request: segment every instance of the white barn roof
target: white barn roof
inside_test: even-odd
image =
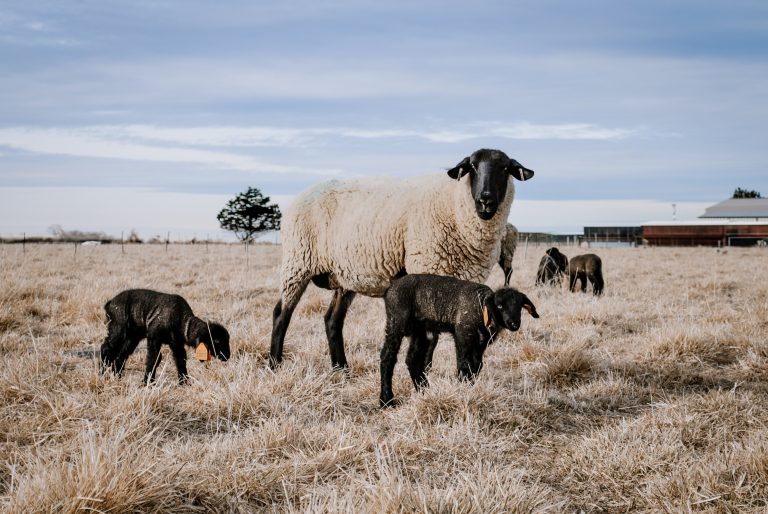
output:
[[[733,198],[721,202],[705,209],[705,213],[698,218],[735,218],[768,219],[768,198],[733,199]]]

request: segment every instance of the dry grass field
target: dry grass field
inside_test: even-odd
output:
[[[266,368],[273,305],[277,300],[279,245],[251,246],[247,259],[243,246],[144,245],[83,247],[63,245],[0,245],[0,509],[9,512],[426,512],[766,512],[768,504],[768,253],[765,249],[596,248],[603,259],[607,293],[602,298],[533,286],[536,266],[545,246],[519,247],[512,282],[536,303],[541,319],[524,316],[521,331],[502,335],[486,352],[485,367],[475,384],[457,382],[452,340],[446,336],[437,348],[430,389],[415,394],[401,355],[395,374],[395,393],[403,405],[393,409],[378,409],[378,355],[383,336],[383,301],[360,296],[352,306],[344,329],[351,375],[331,371],[322,318],[331,294],[311,286],[297,309],[286,340],[286,360],[276,373]],[[189,350],[190,384],[178,387],[171,357],[165,355],[156,386],[142,387],[144,350],[136,350],[122,379],[98,375],[97,361],[82,352],[98,348],[106,333],[102,304],[120,290],[131,287],[146,287],[183,294],[199,316],[222,322],[232,334],[233,358],[227,362],[197,363]],[[487,282],[494,288],[503,282],[498,267]],[[560,247],[569,256],[584,252]]]

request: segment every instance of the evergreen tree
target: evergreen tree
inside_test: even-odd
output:
[[[762,198],[760,192],[753,190],[748,190],[738,187],[734,192],[732,198],[736,199],[751,198]]]
[[[276,204],[270,204],[270,197],[264,196],[258,188],[249,187],[246,191],[239,194],[226,205],[218,214],[217,218],[222,228],[233,232],[242,241],[252,241],[256,234],[267,231],[280,229],[281,212]]]

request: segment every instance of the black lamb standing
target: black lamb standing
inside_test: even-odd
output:
[[[569,263],[567,256],[561,253],[555,246],[546,251],[540,262],[536,278],[536,285],[559,285],[563,275],[567,272]]]
[[[485,285],[449,277],[426,274],[412,274],[394,280],[384,296],[386,313],[385,341],[381,353],[381,382],[380,403],[383,407],[393,405],[392,377],[402,339],[407,336],[411,338],[406,359],[411,378],[417,390],[428,385],[425,373],[434,346],[426,337],[427,331],[452,333],[455,343],[458,374],[462,380],[472,380],[481,371],[483,354],[500,329],[515,331],[521,326],[521,313],[524,308],[535,318],[539,316],[533,303],[526,295],[513,288],[501,288],[495,292]]]
[[[146,289],[130,289],[119,293],[104,305],[108,324],[108,333],[101,347],[101,372],[104,373],[108,367],[121,377],[125,362],[143,338],[147,339],[147,355],[144,383],[149,385],[154,379],[155,371],[161,360],[160,349],[162,344],[169,344],[177,368],[179,383],[184,383],[187,379],[186,352],[185,345],[193,347],[203,343],[210,354],[225,362],[230,356],[229,335],[226,329],[217,323],[207,322],[195,316],[187,301],[179,295],[163,293]]]
[[[569,276],[569,288],[572,292],[576,292],[576,281],[580,281],[580,288],[582,292],[586,292],[587,281],[591,282],[593,286],[593,294],[598,296],[603,294],[605,285],[602,270],[602,261],[600,257],[594,254],[584,254],[576,256],[571,260],[567,271]]]

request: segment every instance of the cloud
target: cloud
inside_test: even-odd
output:
[[[510,139],[567,140],[599,140],[624,139],[638,133],[640,129],[616,128],[607,128],[587,123],[539,124],[524,122],[509,124],[503,124],[498,122],[468,123],[468,130],[463,131],[427,130],[345,130],[340,132],[351,137],[368,138],[413,137],[440,143],[455,143],[475,139],[497,138]]]
[[[261,162],[247,155],[230,151],[211,151],[210,147],[229,148],[278,147],[325,144],[329,139],[340,138],[375,139],[401,138],[422,139],[437,143],[455,143],[475,139],[500,138],[504,139],[577,140],[591,139],[595,140],[622,139],[637,133],[636,129],[608,128],[586,123],[546,124],[534,124],[526,122],[507,124],[490,122],[469,124],[466,132],[424,129],[359,129],[343,127],[309,128],[286,128],[262,126],[228,126],[162,127],[151,125],[106,125],[65,128],[12,127],[0,129],[0,145],[34,153],[163,162],[191,162],[220,165],[231,169],[285,173],[305,170]],[[339,170],[323,170],[322,174],[334,174]]]
[[[0,130],[0,145],[32,153],[61,155],[82,157],[162,162],[184,162],[215,165],[236,170],[272,173],[299,173],[329,175],[339,174],[339,170],[328,170],[306,169],[263,162],[250,156],[236,153],[204,150],[174,146],[163,146],[152,144],[151,138],[142,143],[120,139],[127,133],[116,130],[111,132],[105,127],[86,128],[71,129],[7,128]]]

